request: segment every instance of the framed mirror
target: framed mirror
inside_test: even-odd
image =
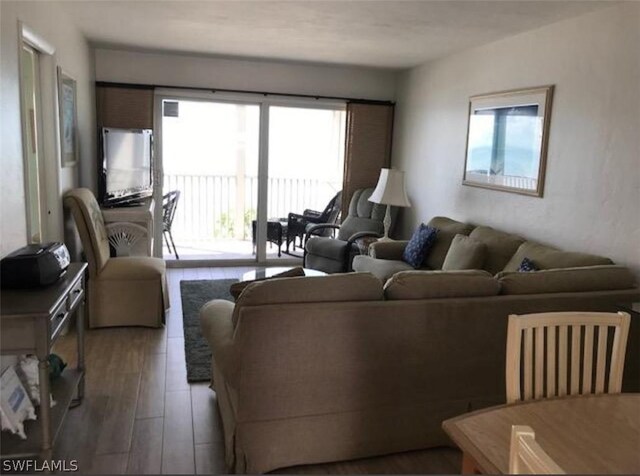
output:
[[[476,96],[470,97],[466,155],[463,184],[473,186],[519,193],[538,197],[542,197],[543,193],[553,86],[545,86]]]

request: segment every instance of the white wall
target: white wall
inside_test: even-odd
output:
[[[60,8],[45,2],[17,2],[1,1],[0,6],[0,37],[1,41],[0,60],[1,107],[0,118],[0,154],[1,160],[0,191],[0,257],[26,243],[25,196],[24,191],[20,109],[18,57],[18,19],[23,22],[56,48],[55,61],[77,81],[80,167],[59,168],[59,193],[51,208],[58,213],[62,212],[61,193],[80,184],[92,184],[95,180],[95,115],[93,55],[86,40]],[[59,153],[50,150],[46,160],[58,163]],[[59,223],[57,233],[61,232],[63,224]],[[56,103],[43,105],[43,107],[54,107]],[[62,237],[53,235],[58,239]]]
[[[640,275],[640,3],[628,3],[551,25],[433,62],[406,72],[399,81],[393,164],[407,172],[407,186],[414,207],[405,211],[402,229],[406,237],[418,223],[439,215],[492,226],[566,249],[609,256],[617,263],[629,265]],[[468,98],[476,94],[547,84],[556,84],[552,113],[544,199],[461,185],[465,156]]]
[[[211,88],[334,96],[373,99],[392,100],[395,95],[396,72],[391,70],[366,68],[318,65],[256,60],[240,60],[188,55],[126,51],[107,49],[97,49],[95,54],[96,72],[96,79],[100,81]]]

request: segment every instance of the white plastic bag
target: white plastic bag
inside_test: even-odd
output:
[[[36,420],[36,416],[34,407],[26,391],[12,366],[10,366],[5,371],[0,378],[0,405],[1,411],[0,418],[3,431],[7,430],[23,439],[27,438],[24,429],[23,421],[28,420]]]
[[[39,407],[40,403],[39,373],[39,369],[38,367],[39,361],[35,356],[31,355],[24,355],[19,358],[17,373],[29,395],[33,404]],[[56,403],[50,395],[50,406],[53,407]]]

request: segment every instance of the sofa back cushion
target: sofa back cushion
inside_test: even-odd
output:
[[[498,281],[486,271],[476,270],[450,271],[426,271],[405,271],[397,273],[387,281],[384,287],[385,298],[389,300],[409,300],[464,297],[494,296],[499,294],[500,288]]]
[[[607,265],[613,264],[609,258],[584,253],[572,252],[565,252],[549,246],[529,241],[522,243],[514,255],[504,268],[503,271],[517,271],[525,257],[531,260],[537,269],[542,270],[546,269],[580,267],[588,266]]]
[[[633,289],[636,285],[636,279],[627,267],[612,265],[595,266],[544,270],[526,273],[518,272],[501,272],[495,277],[501,285],[501,294],[517,295],[526,294],[536,294],[603,291],[625,289]]]
[[[285,278],[253,282],[246,287],[239,297],[235,307],[232,320],[235,326],[240,310],[243,306],[252,306],[273,304],[338,302],[353,301],[374,301],[383,299],[382,282],[370,273],[350,273],[322,276]]]
[[[425,259],[425,264],[429,269],[438,270],[442,268],[445,258],[454,237],[458,234],[465,235],[469,235],[475,227],[471,225],[459,222],[446,217],[433,217],[426,225],[437,229],[438,233],[435,241]]]
[[[445,258],[442,268],[444,270],[480,270],[483,266],[487,250],[486,245],[468,236],[458,234],[454,238]]]
[[[487,251],[483,267],[487,271],[493,275],[503,270],[505,266],[513,256],[519,247],[525,240],[519,236],[512,234],[496,230],[490,227],[484,226],[478,226],[471,232],[470,237],[485,244],[487,248]]]

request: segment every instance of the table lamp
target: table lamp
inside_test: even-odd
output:
[[[384,227],[384,236],[381,240],[386,241],[390,240],[389,235],[391,224],[391,206],[406,207],[411,206],[405,190],[404,172],[392,169],[382,168],[377,185],[369,200],[374,203],[386,205],[386,213],[383,221]]]

